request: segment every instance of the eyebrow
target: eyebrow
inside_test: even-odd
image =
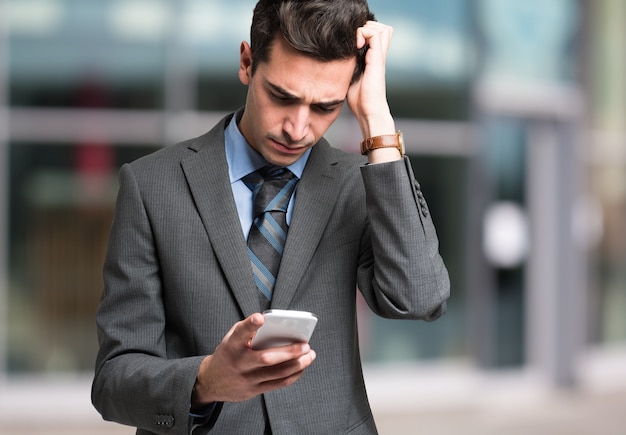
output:
[[[282,97],[294,101],[298,101],[302,99],[279,86],[265,80],[265,82],[270,89],[274,92],[278,94]],[[331,107],[341,105],[345,102],[345,99],[340,99],[338,100],[324,101],[311,103],[314,105],[321,107]]]

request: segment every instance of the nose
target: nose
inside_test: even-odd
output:
[[[297,143],[305,139],[309,131],[309,108],[303,105],[291,108],[284,121],[283,128],[284,133],[289,141],[293,143]]]

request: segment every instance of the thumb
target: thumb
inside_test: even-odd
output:
[[[255,335],[257,330],[263,325],[264,321],[264,316],[260,313],[254,313],[237,324],[232,332],[232,338],[239,342],[242,342],[246,344],[246,346],[251,346],[252,339]]]

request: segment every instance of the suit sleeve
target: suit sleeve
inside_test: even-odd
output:
[[[358,277],[359,289],[372,310],[383,317],[419,319],[431,321],[445,313],[450,290],[449,276],[439,252],[438,238],[422,191],[414,176],[409,159],[405,156],[401,161],[363,166],[361,171],[366,193],[366,205],[368,224],[361,243]]]
[[[182,434],[191,432],[193,420],[189,413],[191,393],[202,357],[192,357],[168,360],[165,338],[165,310],[163,306],[161,272],[148,215],[142,202],[141,193],[130,166],[125,164],[120,173],[120,188],[104,266],[104,288],[96,319],[99,344],[94,381],[92,387],[92,402],[105,419],[144,429],[154,433]]]

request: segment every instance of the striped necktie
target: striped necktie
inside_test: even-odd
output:
[[[288,204],[298,180],[290,171],[282,167],[270,166],[263,168],[244,177],[243,181],[253,194],[253,221],[248,238],[248,252],[252,266],[255,284],[258,289],[262,308],[267,308],[272,298],[272,294],[281,259],[288,228],[286,221],[286,213]]]

